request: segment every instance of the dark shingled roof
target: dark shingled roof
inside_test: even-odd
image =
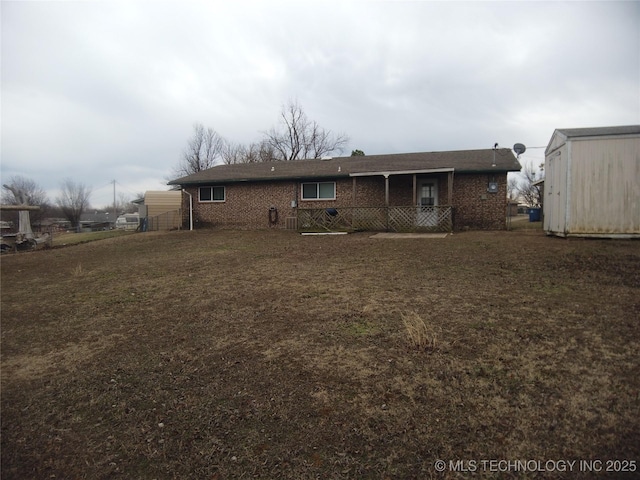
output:
[[[601,127],[583,128],[557,129],[556,131],[561,133],[568,138],[581,137],[601,136],[618,135],[625,135],[640,134],[640,125],[630,125],[626,126],[619,126]]]
[[[221,165],[184,177],[170,181],[169,185],[191,185],[213,183],[224,183],[281,180],[298,180],[347,177],[351,175],[394,173],[418,173],[429,170],[452,169],[458,173],[484,173],[518,171],[522,168],[511,150],[504,148],[494,149],[377,155],[345,157],[336,157],[325,159],[268,162],[247,164]],[[492,166],[495,154],[495,167]]]

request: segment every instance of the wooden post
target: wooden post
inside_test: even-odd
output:
[[[418,205],[417,190],[417,175],[415,174],[413,174],[413,201],[415,205]]]
[[[385,181],[385,197],[386,217],[386,231],[389,231],[389,176],[390,175],[386,174],[384,175]]]
[[[454,213],[453,202],[453,188],[454,172],[452,171],[448,173],[448,202],[450,211],[449,218],[449,230],[453,232],[453,217]]]
[[[357,195],[356,176],[352,177],[352,202],[352,206],[357,206]]]
[[[389,174],[385,174],[384,176],[385,180],[385,206],[388,207],[389,207]]]

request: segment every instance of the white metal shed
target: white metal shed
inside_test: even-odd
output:
[[[548,235],[623,238],[640,237],[640,125],[627,126],[565,129],[555,129],[545,152],[544,230]]]

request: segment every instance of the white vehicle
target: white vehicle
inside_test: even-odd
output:
[[[121,215],[116,219],[115,226],[116,229],[131,230],[136,230],[139,226],[140,219],[138,213],[133,213],[131,214],[127,214]]]

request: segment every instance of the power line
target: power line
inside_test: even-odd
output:
[[[93,190],[96,191],[97,191],[107,187],[112,187],[113,183],[113,181],[114,180],[110,181],[106,184],[96,189]]]
[[[131,195],[135,197],[136,195],[137,197],[138,193],[136,193],[130,190],[119,182],[117,182],[117,185],[121,187],[122,190],[124,190]]]

